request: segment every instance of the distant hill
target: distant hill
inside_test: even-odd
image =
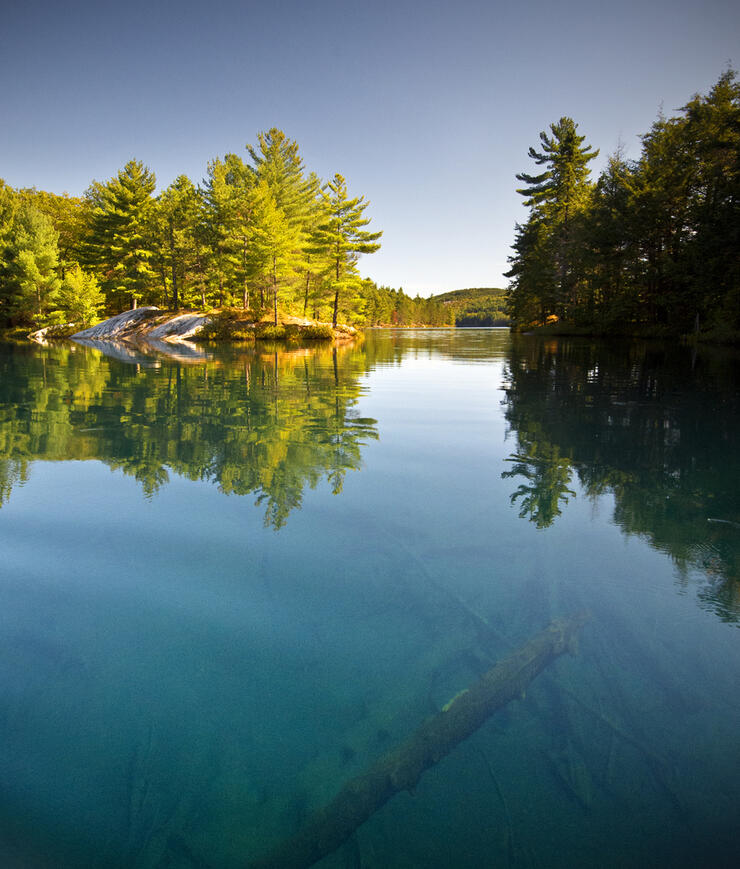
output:
[[[499,288],[466,288],[435,295],[431,299],[442,303],[453,310],[455,315],[455,326],[508,326],[510,321],[506,311],[506,290]]]

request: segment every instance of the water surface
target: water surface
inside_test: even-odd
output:
[[[301,350],[220,348],[176,360],[78,347],[0,346],[0,863],[34,867],[237,867],[294,832],[308,814],[490,667],[558,616],[589,609],[578,656],[560,658],[516,700],[423,777],[415,794],[399,794],[321,865],[331,867],[735,866],[740,771],[740,550],[739,365],[738,355],[657,345],[512,338],[505,330],[372,331],[358,348]]]

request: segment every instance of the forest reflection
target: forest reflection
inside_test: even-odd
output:
[[[136,478],[149,498],[168,482],[170,471],[193,480],[211,480],[224,494],[253,495],[265,511],[265,525],[282,528],[291,511],[301,507],[304,490],[326,480],[335,494],[341,492],[346,472],[361,468],[361,448],[367,441],[378,437],[376,420],[360,417],[356,407],[366,362],[364,353],[338,347],[283,350],[265,348],[234,350],[194,365],[165,359],[154,365],[122,364],[95,349],[65,344],[39,350],[16,344],[0,356],[0,507],[10,496],[13,488],[27,480],[33,460],[99,460]]]
[[[740,504],[737,487],[740,471],[736,434],[740,426],[740,361],[737,354],[635,342],[607,344],[582,340],[543,340],[528,336],[513,336],[505,366],[505,416],[517,439],[517,450],[507,459],[512,466],[501,475],[520,484],[510,497],[522,516],[542,530],[553,524],[574,495],[573,481],[576,477],[588,498],[612,493],[615,503],[613,520],[626,534],[639,535],[673,559],[683,583],[689,582],[689,569],[699,569],[706,578],[699,594],[703,604],[728,621],[740,621]]]

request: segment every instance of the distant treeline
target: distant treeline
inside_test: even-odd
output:
[[[510,322],[506,309],[506,290],[497,288],[470,288],[452,291],[432,296],[433,300],[444,304],[451,313],[452,321],[455,325],[464,327],[479,326],[508,326]]]
[[[352,321],[356,325],[381,326],[439,326],[454,325],[454,315],[446,305],[439,301],[439,297],[424,298],[418,295],[412,298],[405,293],[402,288],[397,290],[384,286],[377,286],[371,279],[364,279],[360,284]]]
[[[530,209],[527,221],[517,227],[511,266],[508,310],[516,327],[557,323],[559,328],[608,333],[684,334],[702,330],[731,340],[740,337],[740,89],[734,70],[722,75],[707,96],[695,95],[674,118],[660,115],[642,139],[642,153],[638,161],[626,160],[620,151],[611,156],[595,185],[590,181],[588,164],[599,154],[583,141],[573,120],[565,116],[540,135],[540,150],[529,148],[529,155],[542,171],[534,175],[523,173],[516,177],[525,185],[519,189]]]
[[[234,153],[212,160],[200,185],[181,175],[157,195],[155,173],[134,159],[105,183],[94,181],[81,198],[32,189],[15,190],[0,180],[0,328],[41,326],[70,320],[88,323],[104,315],[144,303],[169,308],[243,307],[263,316],[283,311],[336,322],[338,317],[353,322],[424,320],[439,313],[436,307],[360,279],[357,268],[359,256],[378,250],[381,232],[368,232],[365,197],[350,198],[344,178],[338,174],[325,183],[305,169],[296,143],[278,129],[259,134],[256,146],[248,145],[246,161]]]

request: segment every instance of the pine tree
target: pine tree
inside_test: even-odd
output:
[[[272,128],[266,133],[258,133],[258,147],[247,145],[247,150],[252,162],[251,170],[257,181],[264,181],[268,185],[277,206],[283,213],[286,220],[295,226],[302,227],[313,207],[319,182],[313,172],[308,178],[304,177],[304,166],[300,156],[297,142],[288,138],[284,132],[276,128]]]
[[[90,230],[82,252],[83,261],[96,269],[102,278],[101,284],[110,302],[121,308],[128,299],[134,308],[141,299],[150,299],[157,276],[152,267],[152,259],[155,253],[150,223],[154,205],[152,195],[156,185],[155,175],[139,161],[132,160],[105,185],[94,182],[88,190],[86,196],[90,202],[92,213]]]
[[[332,323],[336,327],[341,292],[358,283],[356,264],[359,254],[376,252],[380,247],[378,240],[382,235],[382,231],[371,233],[362,228],[370,223],[370,219],[362,216],[369,203],[362,196],[349,200],[345,179],[339,174],[335,174],[334,178],[323,187],[325,215],[315,230],[308,249],[326,258],[331,268],[331,288],[333,292],[333,306]]]
[[[249,261],[252,277],[267,284],[271,291],[274,324],[278,325],[278,300],[281,289],[295,274],[301,262],[300,243],[300,231],[297,226],[289,221],[282,209],[278,205],[266,180],[260,180],[254,190],[251,235],[249,254]]]
[[[303,280],[293,288],[296,297],[301,296],[306,308],[312,279],[316,288],[317,263],[311,261],[312,257],[306,246],[307,238],[316,221],[317,200],[320,186],[319,178],[313,173],[306,177],[297,142],[288,138],[284,132],[272,127],[267,133],[259,132],[257,146],[246,145],[251,162],[250,170],[256,182],[264,182],[268,187],[277,206],[295,234],[296,249],[293,253],[293,277],[297,282],[300,271],[304,272]]]
[[[200,191],[203,203],[202,215],[203,219],[202,234],[208,253],[208,271],[218,287],[214,300],[218,308],[234,302],[233,292],[239,283],[238,272],[243,263],[242,256],[242,243],[239,238],[238,205],[232,170],[228,162],[217,158],[209,163],[207,174]]]
[[[547,167],[538,176],[520,172],[516,177],[528,186],[516,190],[525,198],[524,204],[530,207],[530,220],[535,220],[551,239],[559,285],[557,297],[551,301],[552,308],[545,313],[562,317],[568,316],[578,304],[577,292],[578,276],[573,270],[574,250],[577,240],[573,231],[579,213],[587,207],[591,190],[588,163],[600,153],[583,144],[585,137],[577,134],[577,125],[571,118],[563,117],[558,123],[550,125],[551,135],[540,132],[541,152],[529,147],[529,155],[537,165]],[[526,274],[527,262],[514,257],[514,266],[520,275]]]
[[[171,305],[174,310],[178,310],[183,299],[186,278],[191,270],[194,246],[194,236],[198,215],[197,191],[191,180],[186,175],[179,175],[158,198],[155,219],[158,241],[158,261],[164,285],[168,274],[172,293]]]

